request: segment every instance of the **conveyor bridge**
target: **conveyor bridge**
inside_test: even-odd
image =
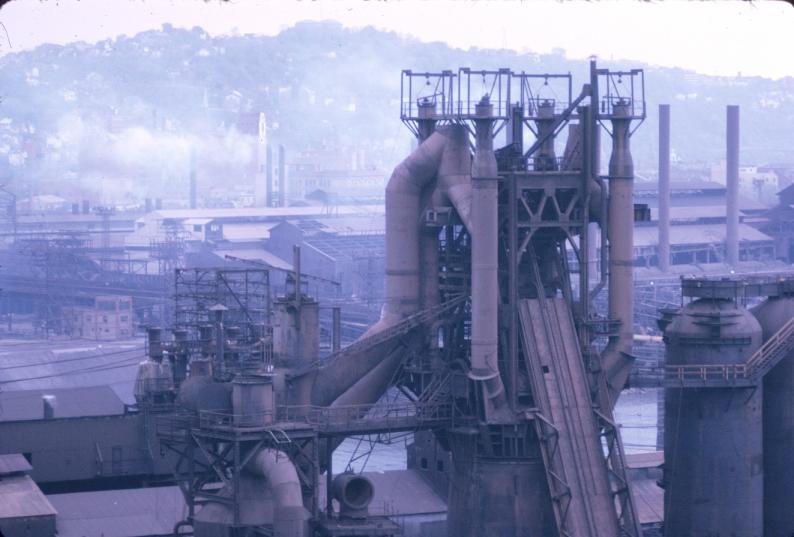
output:
[[[560,536],[593,537],[623,535],[639,536],[641,531],[635,519],[630,492],[627,486],[621,445],[617,434],[611,434],[616,442],[607,441],[607,454],[602,443],[603,430],[611,424],[611,417],[599,411],[591,396],[589,378],[585,367],[568,303],[562,298],[524,299],[519,304],[522,339],[537,409],[527,415],[536,424]],[[610,432],[616,433],[613,423]]]

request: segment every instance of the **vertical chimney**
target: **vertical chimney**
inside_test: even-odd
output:
[[[189,205],[190,209],[197,209],[197,188],[196,165],[196,155],[195,148],[191,148],[190,154],[189,173]]]
[[[332,351],[335,352],[339,351],[341,348],[341,307],[332,307]]]
[[[658,245],[659,267],[662,272],[668,272],[670,267],[670,142],[670,106],[666,104],[659,104],[659,146],[658,179],[659,208],[658,215]]]
[[[739,105],[728,105],[727,110],[727,132],[726,165],[727,208],[726,213],[727,222],[726,228],[726,261],[731,266],[735,266],[739,260],[739,219],[738,200],[739,178]]]
[[[286,179],[285,156],[285,151],[283,146],[279,144],[278,155],[278,206],[283,208],[286,204]]]
[[[482,383],[485,418],[490,419],[505,403],[505,393],[497,362],[498,350],[498,246],[496,238],[498,234],[498,170],[493,148],[493,107],[486,96],[477,104],[475,121],[476,139],[475,153],[472,162],[472,196],[471,207],[472,237],[472,251],[471,296],[472,300],[471,343],[471,369],[468,377]]]
[[[273,152],[271,146],[267,144],[266,155],[266,171],[266,199],[265,206],[270,207],[274,206],[273,191]]]

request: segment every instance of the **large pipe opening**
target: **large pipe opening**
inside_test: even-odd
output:
[[[332,487],[333,497],[340,503],[340,515],[356,518],[366,517],[367,513],[367,509],[374,496],[374,487],[371,481],[362,475],[357,475],[350,473],[339,474],[334,480]]]

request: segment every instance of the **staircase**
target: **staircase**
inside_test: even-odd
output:
[[[747,373],[752,379],[760,380],[786,356],[794,350],[794,318],[791,318],[756,351],[750,358],[747,363]]]

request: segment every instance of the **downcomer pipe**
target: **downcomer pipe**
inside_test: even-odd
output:
[[[300,482],[294,465],[286,454],[272,449],[261,449],[245,467],[249,472],[266,480],[268,489],[272,492],[274,505],[273,510],[273,525],[275,537],[307,537],[309,533],[308,522],[309,514],[304,506]]]
[[[739,237],[738,233],[739,221],[738,199],[739,179],[739,105],[729,105],[726,110],[727,122],[726,167],[727,208],[726,213],[727,222],[726,227],[726,262],[731,266],[735,266],[739,260]]]
[[[659,143],[658,182],[659,202],[658,225],[658,243],[659,269],[666,274],[670,267],[670,106],[666,104],[659,104]]]
[[[505,393],[497,362],[498,356],[498,275],[497,271],[498,255],[497,241],[498,229],[498,170],[493,148],[493,108],[486,94],[476,106],[475,132],[476,138],[475,154],[472,164],[472,180],[471,227],[470,232],[472,239],[472,302],[471,369],[468,377],[482,383],[484,414],[486,420],[495,415],[497,410],[505,405]]]
[[[385,197],[386,221],[385,282],[385,302],[381,322],[372,329],[384,323],[390,325],[404,317],[417,311],[419,307],[420,291],[420,266],[421,208],[420,199],[422,191],[435,177],[440,164],[446,140],[440,133],[435,132],[419,145],[417,149],[396,167],[387,185]]]
[[[452,126],[433,133],[396,167],[386,188],[386,228],[385,301],[380,320],[368,330],[362,339],[373,336],[432,303],[430,295],[437,292],[427,285],[426,271],[438,271],[429,253],[428,237],[422,226],[422,194],[438,178],[435,187],[455,208],[465,225],[470,230],[471,182],[471,161],[465,127]],[[338,400],[337,404],[364,404],[374,402],[386,389],[395,369],[400,363],[400,358],[381,344],[361,354],[342,355],[315,372],[312,377],[311,404],[326,405]],[[421,254],[423,243],[426,254]],[[433,243],[437,248],[437,238]]]
[[[608,308],[609,318],[621,321],[617,335],[611,336],[603,354],[603,365],[608,381],[611,401],[614,406],[620,392],[626,383],[633,361],[631,354],[633,334],[633,242],[634,220],[633,195],[633,162],[630,150],[630,102],[624,98],[614,103],[611,116],[612,130],[612,151],[609,164],[609,199],[608,203],[609,275]]]

